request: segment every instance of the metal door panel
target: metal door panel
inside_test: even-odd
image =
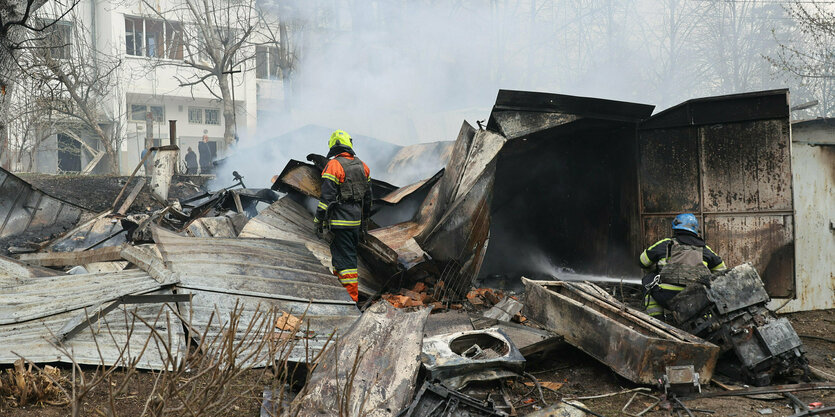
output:
[[[664,111],[642,123],[639,132],[639,186],[641,206],[641,223],[644,248],[671,233],[669,220],[677,213],[692,212],[699,218],[706,241],[725,261],[729,267],[745,262],[752,262],[761,276],[771,297],[790,297],[794,295],[794,227],[791,167],[788,91],[780,90],[692,100]],[[691,165],[694,159],[698,162],[695,170]]]

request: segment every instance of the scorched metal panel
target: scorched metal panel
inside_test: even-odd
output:
[[[660,113],[642,123],[639,132],[639,188],[641,195],[641,221],[644,248],[670,232],[668,220],[678,213],[692,211],[699,219],[706,242],[732,267],[743,262],[753,262],[772,297],[788,297],[794,295],[794,230],[788,96],[787,90],[768,91],[693,100]]]

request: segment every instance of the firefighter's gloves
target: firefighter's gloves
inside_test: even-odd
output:
[[[711,285],[712,280],[710,279],[713,278],[709,275],[704,275],[699,277],[697,281],[704,286],[709,288]]]
[[[322,240],[324,232],[324,227],[323,222],[318,219],[319,218],[314,218],[314,224],[315,232],[318,238]]]

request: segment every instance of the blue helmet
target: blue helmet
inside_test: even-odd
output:
[[[698,234],[699,228],[699,224],[696,216],[690,213],[684,213],[676,216],[672,223],[672,230],[683,230]]]

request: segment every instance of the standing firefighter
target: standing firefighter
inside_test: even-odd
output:
[[[709,283],[711,273],[727,269],[724,262],[705,242],[698,234],[699,228],[698,220],[693,214],[685,213],[676,216],[672,223],[673,237],[660,240],[645,250],[640,256],[640,265],[650,273],[644,277],[643,284],[647,293],[645,297],[646,313],[652,316],[661,316],[668,306],[668,302],[688,285],[694,283]]]
[[[320,237],[326,228],[331,231],[333,238],[330,246],[334,271],[340,282],[346,289],[354,301],[358,300],[357,248],[360,234],[364,232],[366,221],[370,213],[372,197],[370,183],[370,171],[367,165],[358,158],[353,150],[351,137],[345,131],[337,130],[330,136],[328,158],[332,158],[327,164],[322,174],[322,190],[314,221],[317,233]]]

